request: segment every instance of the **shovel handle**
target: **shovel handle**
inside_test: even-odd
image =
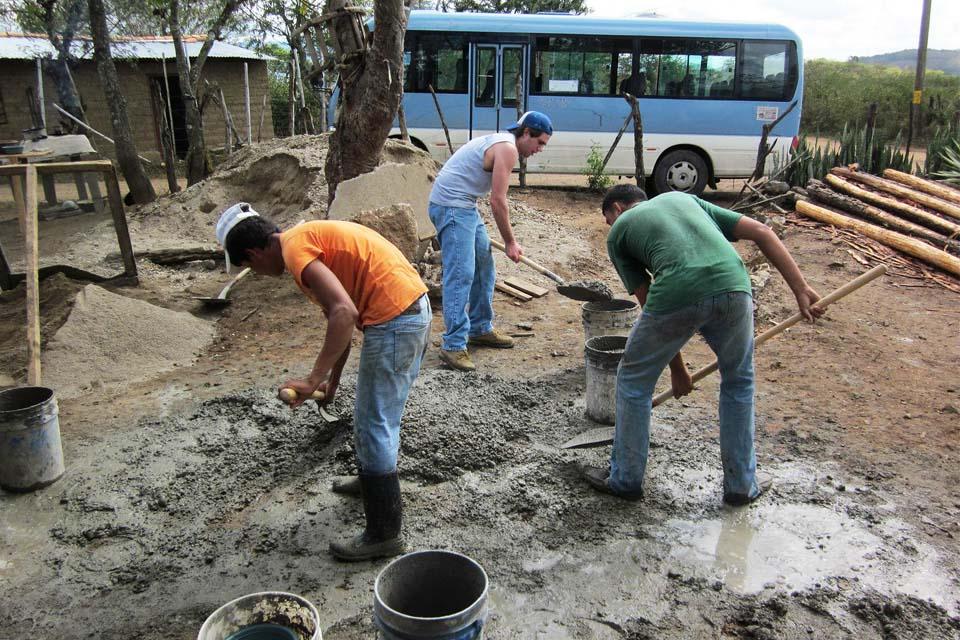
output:
[[[524,256],[520,256],[520,262],[532,268],[560,285],[565,285],[566,283],[561,277],[537,263]],[[506,253],[506,249],[504,245],[498,241],[490,238],[490,245],[502,252]]]
[[[885,265],[879,265],[830,293],[816,302],[813,306],[822,309],[835,302],[886,273],[887,269]],[[798,312],[753,339],[755,348],[798,323],[804,317]],[[718,361],[714,362],[700,369],[692,374],[691,378],[694,383],[706,377],[718,369]],[[673,390],[670,389],[654,397],[651,406],[656,406],[673,397]]]
[[[284,402],[288,404],[298,399],[299,395],[295,389],[289,387],[285,387],[280,390],[278,394],[279,398]],[[313,391],[310,395],[308,399],[321,400],[325,399],[325,394],[319,391]]]
[[[237,284],[241,280],[248,275],[251,271],[251,267],[246,267],[235,276],[223,289],[220,293],[218,297],[221,298],[226,298],[233,286]]]

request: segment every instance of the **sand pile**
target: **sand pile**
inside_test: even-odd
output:
[[[227,158],[209,178],[178,193],[162,197],[150,204],[131,210],[129,217],[134,246],[139,249],[156,249],[183,246],[193,243],[215,244],[214,229],[218,214],[228,205],[240,201],[250,202],[257,211],[272,218],[284,228],[302,219],[324,218],[327,206],[327,183],[323,171],[328,145],[329,133],[276,139],[240,150]],[[382,163],[421,164],[434,176],[440,167],[427,153],[394,140],[386,140]]]
[[[148,379],[173,368],[192,364],[199,352],[213,339],[214,324],[182,312],[176,312],[107,291],[91,283],[78,293],[72,310],[66,322],[50,341],[43,355],[42,369],[44,385],[54,389],[60,398],[69,398],[106,387],[111,391],[120,391],[128,384]]]

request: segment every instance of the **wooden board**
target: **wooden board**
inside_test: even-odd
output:
[[[504,283],[509,286],[514,288],[534,297],[542,297],[549,293],[549,289],[544,288],[515,277],[509,277],[504,279]]]
[[[533,297],[519,290],[502,282],[496,282],[495,287],[497,290],[512,296],[524,302],[530,301]]]
[[[29,385],[39,386],[41,382],[40,353],[39,282],[38,278],[39,256],[38,233],[37,174],[32,164],[25,168],[25,198],[23,214],[25,238],[25,263],[26,285],[28,367],[27,380]]]

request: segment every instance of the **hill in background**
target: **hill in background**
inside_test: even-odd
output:
[[[908,49],[895,52],[869,56],[855,56],[851,58],[852,61],[870,64],[893,66],[912,71],[915,69],[917,49]],[[939,70],[952,75],[960,75],[960,50],[928,49],[926,66],[927,70]]]

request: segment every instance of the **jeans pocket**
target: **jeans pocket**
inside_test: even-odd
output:
[[[424,352],[424,327],[417,326],[397,330],[394,335],[394,358],[393,367],[394,373],[400,374],[409,372]]]

